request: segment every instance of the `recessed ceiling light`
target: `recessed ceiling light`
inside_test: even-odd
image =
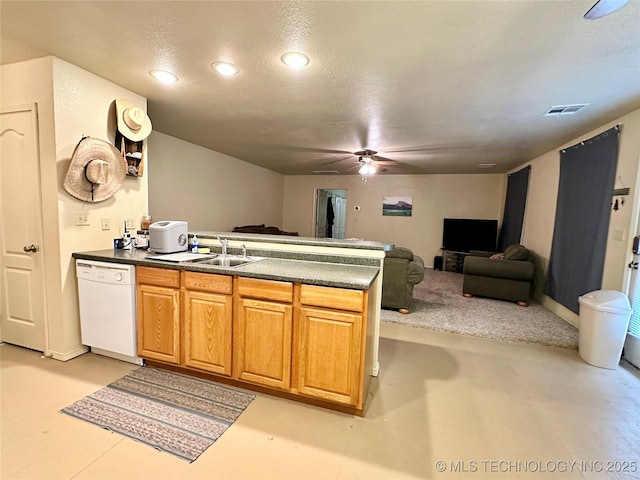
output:
[[[233,64],[226,62],[215,62],[210,66],[220,74],[224,76],[231,76],[235,75],[239,72],[239,68]]]
[[[171,84],[177,82],[178,77],[172,73],[166,71],[160,70],[152,70],[148,73],[156,79],[162,82],[167,84]]]
[[[287,52],[281,56],[281,60],[284,64],[293,68],[300,68],[304,67],[309,64],[309,57],[301,53],[295,52]]]

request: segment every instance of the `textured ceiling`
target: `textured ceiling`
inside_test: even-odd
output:
[[[640,106],[640,0],[631,0],[622,10],[596,21],[582,18],[595,1],[349,1],[329,2],[169,1],[42,1],[0,1],[2,65],[51,54],[147,97],[153,129],[285,174],[313,174],[314,170],[332,170],[357,175],[355,151],[368,148],[400,164],[386,166],[386,173],[473,173],[504,172]],[[306,69],[290,70],[280,62],[281,53],[292,50],[305,52],[312,61]],[[553,105],[588,103],[578,114],[544,118],[543,113]],[[181,80],[170,87],[160,85],[147,73],[155,67],[173,71]],[[223,59],[239,66],[240,74],[227,78],[218,76],[209,65]],[[477,169],[479,163],[497,163],[491,169]]]

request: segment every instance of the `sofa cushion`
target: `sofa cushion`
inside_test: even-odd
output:
[[[395,248],[385,253],[386,257],[393,258],[398,258],[405,259],[411,261],[414,257],[413,253],[410,249],[403,247],[395,247]]]
[[[525,247],[521,245],[511,245],[505,249],[504,256],[504,260],[518,260],[523,261],[528,260],[529,256],[529,250]]]

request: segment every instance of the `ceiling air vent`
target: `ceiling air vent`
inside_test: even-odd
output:
[[[543,116],[553,116],[568,115],[573,114],[577,112],[588,105],[588,104],[580,104],[568,105],[554,106],[549,109]]]
[[[314,170],[313,173],[318,174],[338,174],[341,173],[337,170]]]

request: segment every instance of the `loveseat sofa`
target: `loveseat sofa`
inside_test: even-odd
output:
[[[516,302],[522,306],[528,306],[530,294],[534,276],[534,265],[529,250],[521,245],[514,244],[506,248],[503,253],[476,251],[471,251],[464,261],[463,295],[467,297],[480,296]]]
[[[424,260],[419,256],[414,254],[410,249],[402,247],[398,247],[386,252],[383,269],[382,294],[381,307],[388,309],[396,309],[403,313],[409,313],[413,296],[413,292],[414,286],[422,281],[424,277]]]

